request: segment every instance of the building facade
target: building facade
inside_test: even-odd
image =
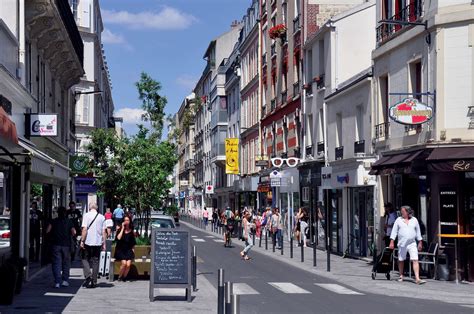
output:
[[[372,54],[374,69],[374,143],[376,152],[382,157],[372,166],[372,173],[377,175],[378,185],[376,214],[382,215],[383,203],[392,202],[398,210],[403,204],[414,208],[415,216],[424,224],[423,237],[427,244],[438,243],[440,248],[450,259],[450,265],[454,265],[455,253],[452,240],[438,236],[438,234],[464,234],[474,232],[472,199],[473,199],[471,163],[474,157],[472,144],[474,139],[472,116],[473,88],[473,71],[472,32],[474,7],[471,1],[464,0],[452,1],[377,1],[377,21],[390,20],[394,23],[379,22],[377,26],[377,47]],[[459,278],[470,280],[474,278],[473,266],[474,256],[471,244],[460,247]],[[455,277],[453,268],[450,277]],[[400,21],[409,23],[402,25]]]

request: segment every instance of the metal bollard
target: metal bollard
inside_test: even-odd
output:
[[[225,282],[225,313],[227,314],[231,314],[232,312],[232,302],[233,286],[232,282],[228,282]]]
[[[261,249],[262,245],[262,237],[263,235],[261,230],[259,240],[259,246]]]
[[[293,258],[293,236],[291,236],[290,239],[290,258]]]
[[[273,233],[272,236],[272,242],[273,244],[272,251],[275,252],[276,246],[276,234]]]
[[[312,242],[313,250],[313,266],[316,267],[317,265],[316,249],[316,241],[312,241],[313,243]],[[314,238],[314,235],[313,236]]]
[[[218,296],[217,313],[220,314],[224,314],[224,299],[225,295],[224,276],[224,271],[223,269],[219,269],[218,272]]]
[[[265,230],[265,250],[268,250],[268,230]]]
[[[235,294],[233,294],[232,297],[232,314],[240,314],[240,299],[239,295]]]
[[[193,246],[192,264],[192,268],[193,274],[192,281],[193,291],[196,292],[197,290],[197,261],[196,246]]]
[[[304,262],[304,242],[302,238],[301,241],[301,262]]]
[[[253,240],[252,244],[253,243],[254,246],[255,244],[255,240],[256,234],[254,231],[252,234]]]
[[[284,241],[283,236],[283,234],[281,234],[281,244],[282,242],[281,249],[281,255],[284,255],[284,244],[283,239]]]

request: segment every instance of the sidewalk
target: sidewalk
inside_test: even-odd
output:
[[[161,294],[163,299],[149,302],[149,282],[145,280],[124,282],[110,282],[104,278],[99,279],[98,287],[94,289],[82,288],[83,279],[82,270],[77,262],[71,270],[70,287],[58,289],[52,288],[52,276],[50,267],[46,267],[29,282],[24,285],[22,293],[16,296],[11,306],[0,306],[0,313],[16,313],[21,312],[40,313],[72,313],[76,312],[107,313],[135,312],[150,313],[164,312],[169,313],[182,313],[186,312],[201,313],[211,313],[216,311],[217,301],[217,291],[207,279],[198,273],[198,291],[192,293],[192,302],[188,303],[184,299],[184,289],[165,289],[155,290],[155,297]]]
[[[259,247],[259,240],[256,238],[255,245],[249,255],[254,258],[253,262],[258,263],[258,255],[251,254],[257,252],[272,257],[280,261],[308,271],[312,273],[338,282],[356,289],[364,293],[370,293],[391,296],[400,296],[431,300],[436,300],[449,303],[464,304],[472,304],[474,308],[474,297],[473,299],[474,288],[474,284],[461,284],[457,285],[451,281],[447,282],[428,279],[426,284],[422,286],[414,285],[414,279],[407,278],[403,283],[398,283],[398,272],[392,272],[390,281],[386,279],[384,274],[377,274],[376,280],[371,280],[372,265],[365,261],[352,259],[344,259],[338,255],[331,254],[331,272],[326,271],[327,260],[325,251],[317,249],[317,266],[313,268],[313,249],[308,247],[304,249],[304,262],[301,262],[301,247],[297,247],[294,242],[293,259],[290,258],[290,246],[287,240],[284,241],[284,255],[281,255],[281,250],[276,250],[273,254],[272,249],[271,239],[268,237],[268,250],[265,250],[265,242],[263,237],[261,247]],[[183,222],[189,227],[222,237],[221,235],[210,231],[210,226],[204,230],[188,222]],[[237,239],[233,239],[233,246],[244,247],[243,242]]]

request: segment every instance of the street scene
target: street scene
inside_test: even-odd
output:
[[[141,312],[154,313],[474,313],[474,171],[470,168],[474,161],[474,1],[467,0],[0,0],[0,279],[0,313]]]

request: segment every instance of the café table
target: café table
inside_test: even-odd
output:
[[[458,259],[457,244],[457,240],[460,239],[474,239],[474,234],[439,234],[437,235],[441,238],[452,238],[454,239],[455,257],[455,279],[457,285],[459,283],[458,274]]]

